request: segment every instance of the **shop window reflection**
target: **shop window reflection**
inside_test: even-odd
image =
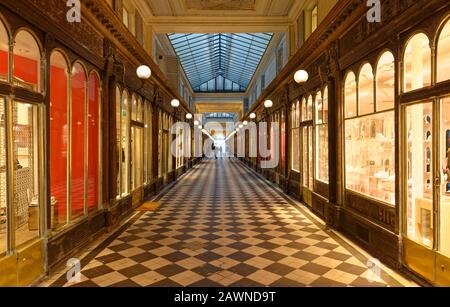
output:
[[[300,149],[299,147],[300,129],[299,125],[300,121],[299,114],[300,116],[300,102],[298,101],[292,105],[291,116],[291,136],[292,150],[291,154],[292,158],[292,164],[291,166],[292,170],[299,172],[300,170]]]
[[[328,89],[329,88],[325,87],[323,94],[319,91],[316,96],[316,114],[315,125],[316,129],[315,134],[316,154],[315,163],[316,167],[315,172],[316,179],[325,183],[329,183],[329,164],[328,141]]]
[[[385,52],[380,58],[378,62],[376,74],[377,74],[376,93],[376,111],[379,112],[395,108],[394,107],[395,95],[395,62],[394,57],[391,52]]]
[[[128,92],[124,91],[122,94],[121,113],[121,195],[124,196],[129,194],[130,188],[130,131],[130,113],[131,109],[130,102],[130,98]]]
[[[64,56],[61,52],[56,51],[52,53],[50,60],[50,141],[50,174],[51,214],[52,228],[54,229],[63,226],[67,223],[68,193],[68,143],[69,139],[68,134],[68,101],[69,71],[67,62]]]
[[[404,55],[404,70],[403,74],[404,82],[404,91],[406,92],[426,87],[431,85],[431,50],[428,37],[422,33],[416,35],[411,38],[406,48]]]
[[[38,106],[26,103],[18,102],[13,102],[13,134],[14,146],[13,150],[14,164],[13,175],[14,173],[14,206],[16,235],[15,236],[15,245],[19,246],[39,237],[40,220],[39,216],[40,207],[39,182],[39,129],[38,125],[39,119],[39,113]]]
[[[1,20],[0,21],[0,81],[4,81],[6,82],[8,81],[9,59],[9,52],[8,48],[9,44],[9,38],[6,29]]]
[[[432,171],[433,159],[431,153],[432,140],[426,136],[431,135],[432,127],[432,103],[421,103],[408,106],[406,111],[407,137],[407,150],[406,154],[407,162],[407,234],[409,238],[421,244],[431,247],[433,246],[433,202]]]
[[[83,66],[79,63],[75,63],[72,69],[72,73],[71,92],[72,96],[71,103],[71,221],[85,214],[85,130],[86,98],[86,86],[87,80],[86,73]]]
[[[374,81],[373,72],[372,68],[370,64],[365,64],[361,69],[358,79],[358,87],[359,85],[358,97],[359,115],[366,115],[374,112],[375,108],[374,107]]]
[[[441,237],[441,250],[445,255],[450,256],[450,97],[441,100],[441,143],[440,156],[441,182],[440,203]]]
[[[345,84],[344,88],[345,94],[345,118],[349,118],[353,117],[357,115],[357,95],[356,78],[354,73],[353,72],[349,72],[345,80]]]
[[[28,89],[32,91],[40,91],[40,50],[36,41],[32,34],[24,30],[18,33],[15,38],[14,53],[14,84]]]
[[[100,91],[100,81],[96,72],[91,72],[89,77],[88,88],[89,99],[88,102],[88,121],[87,125],[88,131],[88,160],[87,189],[88,187],[87,202],[88,210],[91,211],[98,209],[100,200],[99,195],[100,180],[99,179],[99,152],[100,148],[99,131],[99,123]]]
[[[438,42],[437,51],[437,82],[445,81],[450,79],[450,21],[447,21],[445,25],[440,34]]]
[[[121,198],[121,168],[122,152],[121,147],[122,149],[121,138],[121,92],[119,88],[120,87],[116,87],[116,95],[115,99],[116,113],[116,190],[117,198]]]
[[[2,97],[0,97],[0,256],[7,252],[8,245],[7,236],[8,221],[7,182],[7,170],[6,147],[5,110],[5,99]]]

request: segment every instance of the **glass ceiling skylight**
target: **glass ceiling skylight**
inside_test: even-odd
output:
[[[199,92],[244,92],[253,76],[263,56],[272,37],[272,33],[246,33],[224,34],[177,34],[173,33],[168,36],[191,83],[193,90]]]

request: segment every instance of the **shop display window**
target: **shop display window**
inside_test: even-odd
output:
[[[144,180],[146,184],[151,183],[152,177],[152,146],[151,148],[152,142],[152,114],[151,105],[147,100],[144,104],[144,124],[145,122],[144,131]]]
[[[100,185],[99,168],[99,158],[100,142],[99,135],[100,131],[99,126],[100,114],[99,110],[100,104],[100,95],[101,87],[99,78],[96,72],[92,72],[89,77],[88,88],[89,97],[88,106],[88,176],[87,189],[88,187],[87,203],[89,211],[95,210],[99,208],[99,189]]]
[[[345,80],[344,92],[345,98],[345,118],[349,118],[354,117],[357,115],[357,93],[356,78],[354,73],[353,72],[349,72]]]
[[[77,63],[73,66],[72,73],[71,92],[72,96],[71,103],[71,220],[75,219],[85,214],[85,130],[86,98],[86,86],[87,80],[86,73],[83,66],[79,63]]]
[[[325,87],[323,94],[319,91],[316,96],[315,119],[315,125],[316,129],[315,133],[316,139],[315,143],[316,145],[316,157],[315,161],[316,167],[315,173],[316,179],[325,183],[329,183],[329,172],[328,133],[328,89],[329,88]]]
[[[119,88],[120,87],[116,87],[116,95],[115,99],[116,113],[116,190],[117,198],[121,198],[121,166],[122,156],[121,125],[121,92]]]
[[[365,115],[373,113],[375,109],[374,106],[374,79],[372,67],[370,64],[366,64],[361,68],[358,80],[358,97],[359,101],[358,102],[359,110],[358,115]]]
[[[395,154],[394,123],[394,111],[370,115],[347,120],[345,124],[345,144],[346,166],[346,188],[383,201],[391,204],[395,204]]]
[[[450,21],[447,21],[440,34],[437,47],[437,82],[441,82],[443,81],[450,80]]]
[[[440,209],[441,217],[440,215],[441,235],[441,250],[443,254],[450,256],[450,179],[450,97],[441,100],[441,129],[440,133],[441,137],[440,160],[441,179],[440,204]]]
[[[292,139],[291,144],[292,164],[291,166],[292,170],[299,172],[300,170],[300,150],[299,146],[300,130],[299,123],[300,125],[300,102],[298,101],[292,105],[291,114],[291,137]]]
[[[131,178],[132,180],[131,185],[133,190],[138,188],[142,186],[143,182],[143,157],[142,155],[144,150],[143,146],[144,140],[143,141],[144,133],[142,125],[144,125],[143,121],[142,106],[141,98],[133,94],[132,99],[132,119],[133,121],[131,127],[131,172],[132,170]]]
[[[50,159],[51,163],[50,172],[50,180],[51,214],[52,228],[55,229],[67,224],[68,192],[68,151],[69,147],[68,128],[69,69],[66,59],[61,52],[56,51],[51,54],[50,63]]]
[[[6,147],[6,136],[5,107],[6,107],[4,98],[0,96],[0,256],[6,253],[8,249],[7,230],[8,226],[8,212],[7,189],[7,170]]]
[[[21,102],[13,102],[13,135],[14,145],[13,149],[14,165],[13,173],[14,179],[13,194],[14,192],[15,236],[15,245],[19,246],[39,237],[40,221],[40,203],[39,186],[40,182],[39,177],[39,161],[40,136],[38,123],[40,122],[39,113],[39,106]]]
[[[131,107],[130,98],[128,92],[124,91],[122,94],[121,109],[121,171],[121,195],[124,196],[129,194],[130,190],[130,127],[131,113],[130,115]]]
[[[408,92],[414,90],[430,86],[431,84],[431,51],[429,39],[425,34],[421,33],[416,35],[411,38],[406,48],[404,55],[404,71],[403,75],[404,81],[404,92]]]
[[[385,111],[394,108],[395,94],[395,62],[394,57],[391,52],[385,52],[380,58],[378,62],[377,68],[376,89],[376,111],[379,112]]]
[[[362,69],[360,76],[364,80],[358,80],[359,88],[366,94],[360,95],[352,90],[356,89],[348,83],[354,83],[353,74],[349,73],[346,80],[346,98],[350,99],[350,104],[346,99],[345,106],[351,105],[351,109],[359,112],[350,116],[350,112],[346,111],[348,117],[345,121],[345,180],[347,189],[373,198],[394,205],[396,192],[395,185],[395,125],[394,104],[386,102],[380,105],[383,112],[375,113],[372,95],[376,88],[375,97],[380,96],[386,98],[386,93],[394,93],[394,83],[383,83],[383,86],[375,86],[372,75],[370,65],[365,64]],[[388,70],[387,67],[393,67],[389,64],[392,59],[388,52],[380,57],[377,67],[384,71],[377,77],[378,83],[390,78],[395,75],[395,71]],[[370,83],[372,90],[368,89]],[[390,109],[386,108],[390,105]]]
[[[406,154],[407,164],[407,234],[409,238],[425,246],[432,247],[434,239],[433,231],[434,227],[433,214],[433,172],[432,168],[433,162],[432,147],[433,143],[432,136],[433,118],[432,109],[432,102],[427,103],[421,103],[408,106],[406,110],[407,138],[407,150]]]
[[[15,37],[14,54],[14,84],[28,89],[32,91],[40,91],[40,59],[41,59],[39,46],[31,33],[22,29]]]
[[[9,60],[9,52],[8,48],[9,44],[9,39],[8,34],[1,20],[0,21],[0,81],[8,82]]]

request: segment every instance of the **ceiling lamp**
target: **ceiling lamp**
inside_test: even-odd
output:
[[[195,126],[197,126],[201,123],[197,120],[195,120],[194,123]]]
[[[198,126],[199,129],[203,129],[203,126],[201,125]]]
[[[236,132],[239,132],[241,130],[238,128],[237,127]]]
[[[240,124],[239,127],[241,129],[245,126],[242,124]]]
[[[308,72],[304,70],[299,70],[295,73],[294,78],[295,82],[299,84],[307,82],[309,78]]]
[[[171,106],[175,108],[178,108],[180,105],[180,101],[177,99],[173,99],[171,102]]]
[[[256,118],[256,114],[255,113],[251,113],[250,115],[250,119],[255,119]]]
[[[186,115],[186,119],[191,120],[193,117],[194,116],[190,113],[189,113],[187,114]]]
[[[243,124],[245,126],[249,125],[248,124],[248,121],[244,121]]]
[[[150,68],[149,67],[145,65],[142,65],[138,67],[136,71],[137,76],[141,79],[146,80],[150,78],[152,73]]]
[[[273,105],[273,101],[269,100],[266,100],[264,103],[265,108],[271,108]]]

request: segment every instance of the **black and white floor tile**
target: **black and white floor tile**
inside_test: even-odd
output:
[[[201,287],[279,286],[286,287],[319,286],[402,286],[413,284],[397,273],[386,268],[382,269],[381,279],[375,282],[368,282],[370,272],[367,265],[369,256],[335,233],[329,230],[308,211],[267,183],[240,162],[232,160],[209,161],[200,163],[169,190],[155,200],[161,202],[161,206],[155,213],[139,213],[131,221],[92,250],[82,259],[82,282],[75,284],[68,283],[65,275],[49,277],[45,285],[55,286],[146,287],[196,286]]]

